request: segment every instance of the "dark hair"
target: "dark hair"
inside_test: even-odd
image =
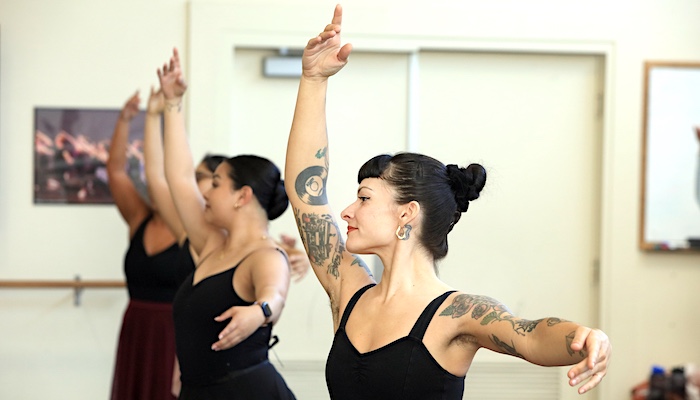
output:
[[[265,209],[269,220],[274,220],[284,213],[289,203],[280,172],[276,165],[267,159],[253,155],[241,155],[224,160],[230,167],[229,177],[233,180],[234,189],[238,190],[244,186],[250,186],[253,192],[261,206]]]
[[[209,154],[207,153],[203,158],[201,161],[209,171],[213,173],[215,171],[219,164],[220,164],[228,158],[222,155],[215,155]]]
[[[434,158],[421,154],[405,152],[394,155],[378,155],[366,162],[361,168],[358,174],[358,183],[367,178],[379,178],[388,183],[396,192],[395,199],[400,205],[415,201],[419,203],[424,216],[418,240],[436,260],[444,258],[448,251],[447,235],[459,220],[462,213],[467,211],[470,201],[477,199],[486,182],[486,170],[479,164],[471,164],[464,169],[452,164],[446,166]]]

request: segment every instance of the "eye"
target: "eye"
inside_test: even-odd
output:
[[[365,202],[365,201],[369,200],[369,197],[362,196],[358,196],[358,198],[361,202]]]

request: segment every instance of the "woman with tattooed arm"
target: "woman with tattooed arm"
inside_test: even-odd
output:
[[[285,184],[299,230],[316,275],[329,296],[334,320],[335,338],[326,364],[326,378],[331,399],[462,399],[464,378],[478,349],[483,348],[518,357],[543,366],[574,365],[568,372],[569,383],[583,394],[598,385],[606,373],[612,349],[608,337],[601,331],[556,318],[526,320],[512,314],[508,308],[492,298],[455,291],[439,279],[435,271],[436,262],[447,255],[447,235],[485,185],[486,172],[480,164],[471,164],[465,168],[444,164],[428,156],[412,153],[376,156],[365,163],[359,171],[357,199],[340,214],[347,225],[347,243],[343,241],[339,226],[327,202],[326,183],[329,161],[325,105],[328,78],[337,73],[347,62],[353,46],[340,43],[342,9],[337,5],[331,24],[308,42],[302,58],[303,70],[288,145],[285,173]],[[354,254],[377,254],[384,266],[384,274],[377,285],[362,260]]]

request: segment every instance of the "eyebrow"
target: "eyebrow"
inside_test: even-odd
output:
[[[372,191],[374,190],[367,186],[360,186],[357,191],[358,195],[359,193],[362,189],[366,189],[370,191]]]

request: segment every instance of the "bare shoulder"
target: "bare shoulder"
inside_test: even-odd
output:
[[[288,256],[284,250],[275,246],[268,246],[270,247],[265,247],[254,250],[249,256],[244,259],[244,263],[255,266],[255,268],[272,269],[280,269],[289,270]]]

